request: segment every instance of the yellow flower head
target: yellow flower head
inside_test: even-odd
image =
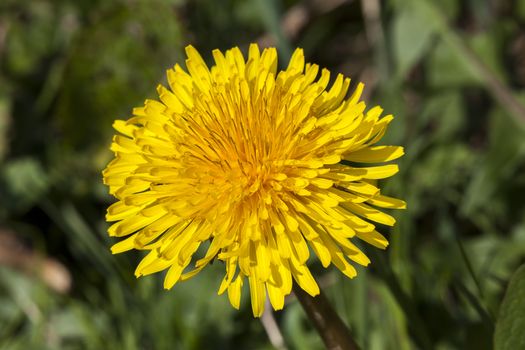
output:
[[[305,64],[302,49],[295,51],[286,70],[277,72],[277,50],[268,47],[261,54],[256,44],[251,44],[247,62],[237,46],[224,54],[218,50],[213,51],[215,65],[210,69],[192,46],[187,47],[186,71],[178,65],[167,71],[169,89],[158,86],[159,100],[147,100],[144,106],[133,110],[133,117],[126,121],[117,120],[113,127],[120,133],[115,136],[111,148],[116,157],[103,172],[105,184],[118,201],[107,209],[107,220],[116,222],[109,229],[109,236],[128,237],[111,247],[113,254],[135,249],[150,251],[136,268],[136,277],[168,269],[163,285],[168,288],[195,275],[214,259],[223,261],[226,272],[218,293],[227,292],[232,305],[238,309],[244,280],[248,280],[254,316],[261,316],[267,294],[274,309],[283,309],[285,296],[291,292],[293,280],[313,297],[320,291],[306,264],[312,250],[325,268],[332,263],[351,279],[357,272],[348,260],[366,266],[370,261],[352,241],[357,238],[383,249],[389,242],[375,230],[374,222],[392,226],[396,220],[376,208],[405,208],[404,201],[381,195],[375,180],[390,177],[399,170],[395,164],[365,166],[361,163],[386,163],[403,155],[403,148],[396,146],[373,146],[380,140],[393,116],[381,117],[382,108],[374,107],[365,112],[365,103],[359,100],[364,85],[359,84],[353,94],[345,100],[351,79],[339,75],[328,90],[330,72],[313,64]]]

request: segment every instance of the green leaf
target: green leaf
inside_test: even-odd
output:
[[[525,338],[522,331],[525,330],[525,265],[523,265],[513,274],[506,293],[501,305],[495,331],[494,344],[496,350],[504,350],[525,349]]]
[[[49,184],[47,175],[39,162],[32,158],[24,158],[12,161],[6,164],[0,173],[0,181],[5,187],[3,190],[0,186],[0,192],[5,200],[1,201],[10,209],[21,210],[33,204],[38,201],[48,188]]]
[[[428,128],[428,124],[435,129],[434,136],[438,141],[442,141],[453,138],[459,131],[463,129],[465,123],[464,108],[464,104],[460,93],[456,90],[441,92],[427,99],[422,111],[421,116],[418,121],[426,123],[420,126],[421,130],[426,127]]]
[[[435,31],[435,26],[429,24],[429,17],[420,11],[421,7],[417,6],[403,6],[394,21],[392,30],[393,34],[393,41],[395,57],[397,64],[397,74],[401,77],[405,76],[411,67],[418,62],[420,58],[424,55],[429,46],[430,42]]]
[[[430,85],[435,87],[475,85],[479,85],[483,83],[482,79],[473,65],[469,58],[445,41],[439,41],[432,51],[428,62],[427,71],[429,78]],[[491,32],[482,33],[468,38],[467,43],[474,52],[480,57],[484,64],[501,79],[504,80],[504,72],[499,55],[501,51],[499,44],[502,40],[500,33],[493,29]]]
[[[500,109],[496,109],[490,113],[490,124],[489,129],[490,135],[490,144],[488,149],[480,163],[478,169],[467,188],[461,209],[463,213],[470,215],[478,210],[491,211],[500,210],[499,205],[506,205],[507,201],[504,199],[498,201],[498,196],[502,195],[502,190],[519,175],[519,168],[523,161],[525,154],[525,131],[506,115],[504,111]],[[491,202],[491,207],[487,208],[486,204],[489,199]]]
[[[274,0],[254,0],[254,3],[260,12],[260,15],[267,31],[272,34],[276,41],[280,53],[280,57],[286,62],[290,56],[291,58],[292,51],[291,47],[284,33],[280,24],[281,11],[280,8],[280,1]]]

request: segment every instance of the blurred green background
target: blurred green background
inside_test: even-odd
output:
[[[499,308],[511,275],[525,259],[525,18],[525,0],[399,0],[395,1],[355,0],[0,0],[0,349],[322,349],[322,344],[297,301],[290,297],[284,311],[274,314],[277,330],[251,315],[248,294],[244,294],[240,311],[233,310],[225,296],[215,296],[224,268],[217,263],[189,282],[181,283],[168,293],[162,289],[162,274],[136,280],[132,272],[141,255],[138,251],[111,257],[104,218],[105,208],[113,201],[102,184],[100,172],[112,157],[109,148],[114,118],[127,119],[133,106],[140,106],[145,98],[155,98],[156,83],[165,81],[165,70],[183,59],[183,47],[191,42],[210,63],[212,49],[239,46],[244,52],[250,42],[278,47],[283,66],[294,47],[303,47],[308,60],[366,83],[365,98],[397,116],[384,142],[407,147],[399,175],[385,182],[385,192],[408,200],[408,210],[395,213],[399,223],[391,230],[382,228],[392,243],[386,252],[364,247],[374,263],[352,281],[333,269],[323,270],[317,261],[311,261],[319,281],[363,349],[492,349],[494,337],[512,341],[511,326],[517,324],[511,313],[524,305]]]

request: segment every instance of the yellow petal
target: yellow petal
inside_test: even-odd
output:
[[[320,238],[315,238],[309,241],[310,245],[321,262],[322,266],[326,268],[330,265],[331,261],[331,253]]]
[[[281,289],[282,288],[277,287],[270,283],[266,283],[266,287],[268,292],[269,299],[272,306],[275,310],[279,310],[283,309],[284,305],[285,297]]]
[[[318,285],[315,280],[311,274],[310,270],[304,265],[299,264],[299,262],[292,258],[290,261],[291,262],[290,266],[293,272],[293,277],[300,287],[312,296],[317,296],[320,292]]]
[[[250,292],[251,300],[253,315],[256,317],[260,317],[264,311],[264,306],[266,295],[264,284],[260,281],[253,272],[252,275],[248,276],[249,280]]]
[[[344,159],[349,161],[367,163],[374,163],[385,162],[389,161],[394,160],[404,155],[404,151],[403,147],[399,146],[372,146],[374,147],[369,147],[356,151],[348,153],[343,156]]]
[[[357,237],[366,242],[372,245],[381,249],[385,249],[388,245],[389,244],[386,238],[375,230],[368,232],[356,232]]]
[[[382,179],[387,178],[394,175],[395,174],[399,171],[399,168],[397,164],[390,164],[381,166],[374,167],[362,168],[358,168],[358,170],[365,171],[363,178],[370,179]]]
[[[228,287],[228,297],[232,306],[237,309],[240,307],[241,293],[243,283],[243,279],[242,275],[239,274],[235,280]]]
[[[166,289],[170,289],[177,283],[186,264],[181,265],[177,264],[173,264],[169,269],[164,281],[164,288]]]
[[[112,254],[116,254],[131,250],[135,248],[135,244],[134,244],[136,236],[134,235],[131,236],[115,244],[111,247],[111,250]]]
[[[123,201],[118,201],[110,206],[107,210],[106,219],[108,222],[120,220],[124,219],[129,216],[133,216],[141,210],[141,207],[134,206],[130,206],[126,205]]]
[[[395,219],[391,216],[385,213],[379,211],[371,207],[364,204],[360,204],[347,202],[347,203],[342,204],[342,206],[355,213],[368,219],[385,225],[392,226],[395,224]]]
[[[394,209],[406,209],[406,202],[402,200],[382,195],[380,195],[372,198],[367,201],[370,204],[380,207]]]

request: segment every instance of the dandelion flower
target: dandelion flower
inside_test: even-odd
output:
[[[159,100],[146,100],[143,107],[135,108],[131,119],[114,121],[117,132],[111,147],[116,156],[103,172],[104,181],[118,201],[108,208],[106,219],[114,223],[108,230],[110,236],[127,237],[111,247],[113,254],[135,249],[149,251],[135,270],[136,277],[167,270],[163,285],[168,290],[178,282],[193,277],[214,259],[224,262],[225,275],[218,292],[227,292],[232,306],[239,308],[242,285],[248,281],[254,316],[261,316],[267,294],[274,309],[283,309],[285,296],[291,292],[293,280],[312,297],[319,293],[319,288],[307,265],[313,251],[325,268],[332,264],[348,277],[356,277],[356,270],[350,261],[365,266],[369,264],[369,259],[354,243],[357,238],[382,249],[389,243],[376,229],[375,224],[394,225],[394,218],[376,208],[405,208],[405,202],[381,194],[376,180],[387,178],[398,172],[397,164],[383,164],[404,155],[400,146],[377,146],[393,116],[380,117],[382,108],[374,107],[366,111],[365,103],[359,100],[364,84],[358,84],[354,92],[347,98],[350,80],[339,74],[329,89],[330,72],[313,64],[306,64],[302,49],[295,51],[286,69],[279,72],[275,48],[267,48],[261,53],[257,45],[251,44],[246,61],[238,47],[225,51],[213,50],[214,64],[210,69],[192,45],[187,47],[186,71],[179,64],[167,71],[168,88],[158,85]]]

